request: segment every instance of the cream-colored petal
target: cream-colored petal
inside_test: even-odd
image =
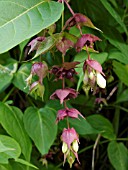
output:
[[[64,142],[63,143],[62,148],[62,152],[65,153],[67,152],[68,148],[67,144]]]
[[[105,88],[106,86],[106,81],[104,77],[98,72],[97,73],[97,83],[100,88]]]
[[[77,139],[76,141],[75,139],[72,145],[73,150],[76,152],[78,152],[79,147]]]

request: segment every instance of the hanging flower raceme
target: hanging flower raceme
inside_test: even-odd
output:
[[[85,118],[83,116],[77,109],[73,108],[67,108],[59,110],[58,111],[57,116],[56,123],[58,123],[58,121],[63,120],[65,117],[78,118],[78,114],[79,115],[83,118]]]
[[[91,34],[83,34],[78,40],[76,44],[75,45],[76,51],[79,52],[81,51],[83,47],[88,47],[93,49],[94,42],[96,41],[100,41],[102,40],[98,38],[98,37]]]
[[[78,154],[77,154],[79,146],[78,144],[79,142],[78,134],[76,132],[74,128],[68,128],[67,130],[65,127],[62,133],[61,139],[63,143],[62,146],[62,151],[64,154],[64,164],[67,158],[67,160],[69,164],[71,169],[73,162],[74,164],[75,158],[76,158],[80,165],[80,163],[78,158]]]
[[[106,86],[106,81],[104,77],[102,76],[105,76],[103,72],[102,71],[102,66],[95,60],[87,59],[84,64],[83,69],[84,73],[84,77],[83,81],[85,89],[87,87],[85,86],[90,86],[91,88],[95,90],[96,88],[96,84],[101,88],[105,88]]]
[[[72,98],[76,98],[79,93],[75,90],[71,88],[65,88],[63,89],[57,89],[50,97],[50,99],[54,100],[55,99],[59,99],[61,104],[65,101],[71,99]]]
[[[37,98],[37,96],[41,97],[43,100],[43,96],[44,94],[45,88],[43,84],[43,80],[46,76],[48,72],[48,67],[46,63],[45,62],[41,63],[43,62],[37,62],[33,64],[31,70],[31,72],[29,76],[26,80],[27,84],[28,87],[29,85],[30,94],[34,94],[35,98]],[[36,81],[32,83],[32,78],[35,74],[38,78],[38,81]]]

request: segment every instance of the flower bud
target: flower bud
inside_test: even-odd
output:
[[[26,86],[25,88],[29,86],[30,86],[32,79],[32,74],[30,74],[28,78],[25,80],[27,85]]]
[[[69,156],[68,159],[67,159],[70,166],[71,169],[72,167],[73,162],[74,164],[75,158],[76,157]]]
[[[106,86],[106,81],[102,75],[98,72],[97,71],[96,78],[97,84],[98,84],[100,88],[105,88]]]
[[[68,148],[67,144],[64,142],[63,143],[62,148],[62,152],[65,153],[67,152]]]
[[[35,62],[32,66],[31,70],[31,74],[33,75],[37,75],[39,78],[39,82],[42,83],[43,78],[45,78],[48,72],[48,67],[46,63],[45,62],[41,63],[43,62]]]
[[[76,141],[75,139],[72,145],[73,150],[76,152],[78,152],[79,147],[77,139]]]
[[[88,78],[88,74],[87,69],[84,74],[84,78],[83,81],[84,85],[87,85],[89,80]]]

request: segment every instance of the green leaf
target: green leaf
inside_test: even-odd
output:
[[[78,119],[75,119],[69,118],[69,122],[71,127],[74,127],[78,134],[82,135],[97,134],[101,132],[99,131],[91,126],[92,125],[88,122],[89,121],[82,118]],[[59,128],[62,130],[65,128],[67,123],[66,120],[62,120],[64,121],[60,121],[59,124]]]
[[[19,44],[20,52],[19,62],[20,60],[21,62],[21,60],[24,55],[24,51],[25,47],[28,43],[30,39],[26,39],[28,40],[25,40]]]
[[[22,123],[23,113],[18,108],[11,106],[8,105],[3,103],[0,103],[0,122],[3,127],[7,132],[10,135],[20,144],[22,153],[23,153],[27,161],[28,160],[29,162],[31,152],[31,148],[32,146],[29,138],[24,128],[23,121]]]
[[[122,27],[126,33],[127,35],[127,29],[120,16],[110,4],[108,1],[104,0],[100,0],[100,1],[104,6],[106,9],[113,17]]]
[[[57,127],[55,123],[55,119],[54,112],[56,111],[47,108],[43,108],[38,110],[38,109],[33,107],[29,107],[25,112],[23,119],[25,127],[26,130],[29,136],[31,137],[35,144],[38,149],[42,155],[46,154],[50,148],[50,147],[53,143],[56,137],[57,131]]]
[[[121,94],[119,94],[117,99],[115,103],[118,103],[128,101],[128,89],[124,90]]]
[[[103,137],[108,139],[111,140],[115,139],[116,137],[114,133],[114,130],[112,125],[109,120],[100,115],[96,114],[94,115],[92,115],[87,117],[87,121],[91,124],[92,127],[100,131],[100,132]]]
[[[120,50],[127,58],[128,50],[128,46],[125,42],[119,31],[118,32],[115,28],[111,27],[111,30],[109,26],[107,28],[106,25],[102,25],[102,29],[104,33],[103,36],[115,47],[119,49],[117,50]]]
[[[114,59],[124,64],[128,64],[128,57],[121,52],[115,49],[115,50],[110,51],[108,55],[108,59]]]
[[[0,140],[0,153],[3,152],[7,151],[14,150],[14,148],[10,148],[6,147]]]
[[[64,36],[71,41],[75,43],[77,42],[78,38],[74,35],[67,32],[64,32]]]
[[[26,161],[22,159],[18,159],[20,158],[16,159],[15,160],[15,161],[27,166],[34,167],[32,168],[39,169],[37,167]]]
[[[118,6],[116,0],[108,0],[117,10]]]
[[[82,1],[76,0],[76,2],[75,7],[77,3],[78,5],[79,3],[78,7],[80,10],[80,12],[85,13],[90,19],[91,17],[91,20],[97,24],[98,27],[102,22],[105,26],[109,24],[107,23],[114,25],[115,23],[115,21],[117,25],[117,23],[114,18],[109,14],[107,10],[105,10],[105,8],[100,1],[101,0],[95,0],[97,1],[91,0],[86,1],[84,0],[80,0]]]
[[[53,35],[48,37],[42,42],[41,42],[39,47],[36,51],[36,53],[34,57],[33,56],[32,60],[39,56],[39,55],[43,54],[52,48],[55,44],[60,36],[60,34],[55,34]]]
[[[124,65],[116,61],[113,61],[113,69],[116,74],[118,77],[124,84],[128,86],[128,66],[126,65]]]
[[[17,72],[14,77],[13,82],[14,86],[15,86],[19,89],[26,93],[30,92],[29,91],[29,88],[27,88],[29,87],[25,88],[27,85],[25,80],[27,79],[30,74],[30,72],[32,64],[30,63],[26,63],[22,65]]]
[[[0,151],[3,147],[3,151],[1,152],[0,153],[0,164],[6,164],[8,163],[8,159],[10,158],[14,158],[15,159],[19,157],[21,153],[21,150],[19,144],[12,138],[8,136],[0,135],[0,148],[1,146]]]
[[[48,2],[49,1],[39,0],[18,0],[10,1],[6,0],[2,1],[2,0],[0,2],[0,17],[1,15],[0,22],[0,35],[1,39],[0,44],[0,53],[3,53],[12,48],[23,41],[35,35],[41,31],[41,30],[46,28],[56,22],[60,17],[63,10],[63,5],[60,3],[52,1]],[[14,9],[16,10],[11,10]]]
[[[64,107],[61,105],[59,100],[50,100],[46,103],[45,107],[50,109],[54,109],[55,113],[56,112]]]
[[[10,170],[4,167],[5,166],[0,165],[0,170]]]
[[[124,144],[122,143],[118,143],[115,141],[113,141],[109,143],[108,148],[108,156],[111,163],[116,170],[128,170],[128,151]]]

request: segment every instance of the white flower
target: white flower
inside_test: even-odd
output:
[[[68,148],[67,144],[64,142],[63,143],[62,148],[62,152],[65,153],[67,152]]]
[[[72,147],[75,152],[78,152],[79,147],[78,142],[77,140],[74,140]]]
[[[96,76],[97,74],[96,78],[97,84],[98,84],[100,88],[105,88],[106,86],[106,81],[102,75],[98,72],[97,72]]]

